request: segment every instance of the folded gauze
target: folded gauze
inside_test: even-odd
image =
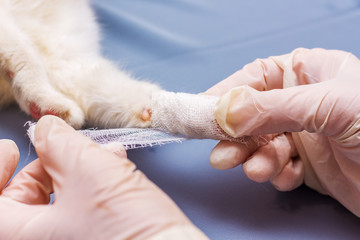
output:
[[[117,142],[122,144],[128,149],[157,145],[174,142],[179,142],[185,139],[206,139],[225,140],[243,143],[255,140],[253,138],[245,136],[237,138],[232,137],[221,128],[217,120],[217,113],[222,113],[221,109],[225,107],[222,103],[221,98],[218,97],[199,94],[177,93],[164,91],[158,91],[152,95],[151,118],[151,128],[139,129],[141,128],[127,128],[96,130],[78,130],[86,136],[91,138],[96,142],[100,144],[107,144]],[[33,137],[35,124],[30,124],[28,135],[32,141]]]

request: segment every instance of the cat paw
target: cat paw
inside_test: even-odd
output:
[[[152,105],[152,94],[161,90],[157,85],[145,82],[135,81],[129,82],[125,82],[121,85],[119,84],[111,94],[108,90],[106,97],[96,97],[97,102],[92,102],[91,99],[86,102],[89,103],[89,107],[86,112],[87,120],[87,124],[90,126],[109,128],[127,127],[132,128],[147,128],[151,127]],[[103,92],[95,94],[93,96],[103,96]]]
[[[53,115],[61,118],[68,123],[68,124],[77,129],[84,125],[85,119],[85,117],[82,111],[79,107],[74,104],[66,104],[66,101],[63,101],[63,104],[53,103],[52,105],[44,106],[44,104],[41,108],[38,103],[32,102],[30,102],[29,107],[29,112],[32,117],[36,120],[39,120],[42,116],[47,115]]]
[[[128,110],[129,115],[127,119],[128,119],[126,125],[128,127],[135,127],[146,128],[151,127],[152,106],[152,93],[155,91],[151,91],[146,94],[142,94],[142,95],[137,97],[137,101],[129,104],[130,111]],[[157,91],[158,89],[154,90]]]
[[[25,69],[14,74],[8,73],[9,77],[13,77],[12,82],[12,91],[17,102],[21,109],[32,116],[36,121],[45,115],[54,115],[59,117],[66,121],[67,123],[75,128],[79,128],[85,124],[85,116],[83,111],[76,102],[66,96],[52,86],[46,76],[39,70],[39,72]]]

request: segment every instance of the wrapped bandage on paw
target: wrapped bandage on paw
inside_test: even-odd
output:
[[[181,135],[187,138],[200,139],[205,139],[226,140],[240,142],[244,142],[248,141],[249,137],[234,138],[228,135],[219,125],[216,120],[215,113],[219,99],[219,97],[197,94],[199,95],[184,93],[179,93],[160,91],[153,94],[152,99],[152,109],[151,124],[152,128],[165,132],[177,135]]]
[[[259,138],[244,136],[237,138],[233,138],[222,129],[216,120],[217,114],[224,107],[221,103],[223,98],[199,94],[178,93],[162,91],[158,91],[152,95],[151,116],[151,128],[144,129],[138,128],[126,128],[95,130],[79,130],[82,134],[92,139],[96,142],[102,145],[110,144],[115,142],[120,143],[127,149],[139,148],[175,142],[180,142],[186,139],[203,139],[226,140],[245,144],[255,141],[259,143]],[[34,126],[32,123],[28,130],[28,134],[31,140],[33,140]]]

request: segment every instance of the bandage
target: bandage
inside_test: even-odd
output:
[[[154,93],[152,97],[152,115],[151,119],[152,123],[152,128],[165,132],[177,135],[179,134],[188,138],[201,139],[229,140],[232,141],[243,141],[243,139],[234,139],[224,132],[216,121],[215,112],[219,98],[217,97],[205,95],[198,95],[183,93],[179,93],[160,91],[161,92]]]
[[[217,97],[198,94],[177,93],[164,91],[160,91],[153,94],[152,99],[151,128],[146,129],[132,128],[107,129],[103,130],[90,129],[79,131],[99,144],[108,144],[114,142],[119,142],[127,149],[139,148],[176,142],[180,142],[186,139],[204,139],[225,140],[243,143],[247,143],[253,139],[249,137],[233,138],[223,131],[217,122],[215,114],[219,98]],[[32,123],[28,130],[29,137],[33,142],[34,126]]]

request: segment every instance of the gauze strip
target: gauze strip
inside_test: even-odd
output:
[[[104,145],[110,144],[115,142],[117,143],[121,143],[124,147],[127,150],[131,149],[148,147],[165,144],[179,142],[185,140],[185,138],[174,136],[158,130],[152,129],[128,128],[121,128],[117,129],[109,129],[97,130],[95,129],[79,130],[83,135],[90,138],[95,142],[99,144]],[[27,133],[32,143],[34,140],[34,132],[36,124],[34,123],[29,123],[30,127],[28,128]]]
[[[89,137],[99,144],[108,144],[114,142],[119,142],[124,146],[126,150],[131,149],[148,147],[165,144],[169,143],[180,142],[186,138],[178,137],[153,129],[127,128],[121,128],[119,129],[91,130],[80,130],[81,133],[86,136]]]

